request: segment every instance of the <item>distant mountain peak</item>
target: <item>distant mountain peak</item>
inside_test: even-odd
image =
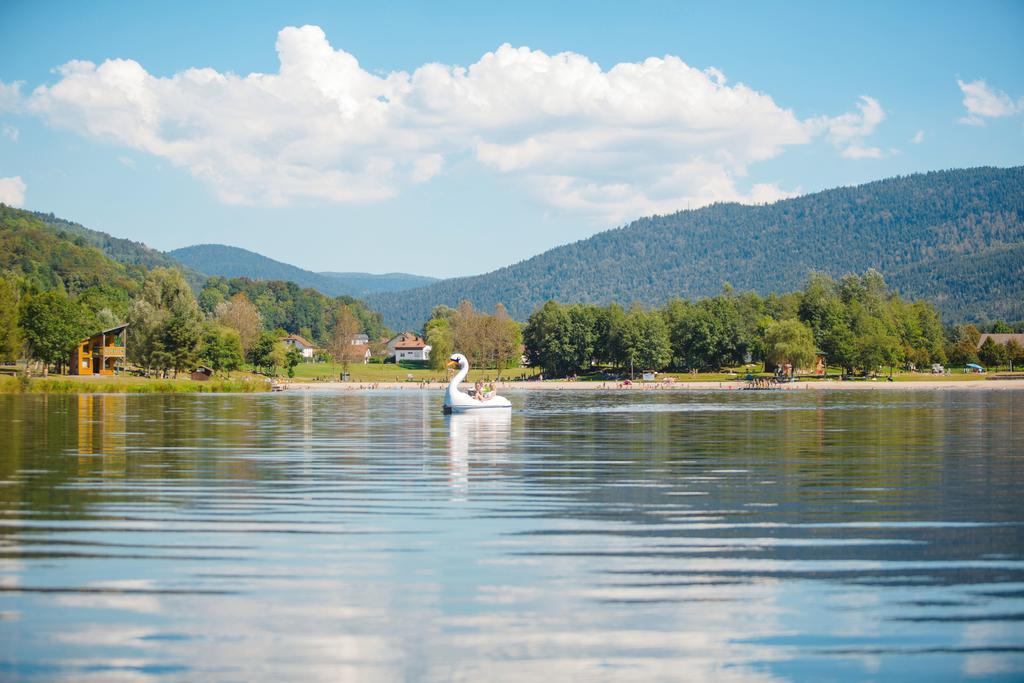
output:
[[[378,275],[367,273],[319,273],[302,269],[243,248],[220,244],[201,244],[180,248],[167,253],[179,262],[207,274],[225,277],[244,277],[257,280],[278,280],[291,281],[303,287],[315,289],[330,296],[348,295],[361,298],[371,294],[396,291],[425,285],[434,282],[436,278],[400,273]]]

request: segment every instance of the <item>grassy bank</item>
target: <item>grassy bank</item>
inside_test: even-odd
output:
[[[266,391],[270,388],[266,381],[241,379],[228,379],[200,382],[187,379],[155,379],[131,377],[89,378],[66,377],[26,378],[5,376],[0,378],[0,394],[21,393],[68,394],[91,393],[246,393]]]
[[[377,382],[422,382],[426,381],[447,382],[450,376],[442,371],[432,370],[428,368],[408,367],[393,363],[380,364],[376,363],[364,364],[349,364],[348,371],[352,382],[372,383]],[[327,363],[304,363],[296,366],[294,381],[339,381],[343,369],[341,364]],[[531,378],[539,372],[533,368],[502,369],[500,376],[502,380],[511,380],[523,377]],[[493,369],[470,369],[469,381],[498,379],[498,372]]]

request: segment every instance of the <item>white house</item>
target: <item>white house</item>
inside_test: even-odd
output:
[[[364,334],[355,334],[350,341],[351,344],[356,346],[367,345],[369,344],[369,339],[368,335]]]
[[[313,358],[315,349],[314,345],[309,341],[301,336],[292,334],[286,337],[282,340],[287,347],[291,348],[295,348],[299,350],[303,358]]]
[[[404,332],[394,337],[388,341],[388,350],[389,356],[394,356],[396,362],[405,360],[420,361],[428,361],[431,347],[422,338],[415,334],[410,332]]]

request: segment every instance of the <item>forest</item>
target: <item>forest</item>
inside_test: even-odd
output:
[[[298,334],[326,347],[341,318],[347,334],[364,332],[374,339],[389,333],[378,315],[350,296],[330,297],[290,282],[216,278],[204,279],[196,295],[195,272],[178,266],[153,266],[165,262],[143,245],[125,240],[104,241],[103,235],[52,217],[0,205],[0,363],[27,357],[43,369],[64,367],[72,349],[83,337],[125,322],[130,325],[129,361],[152,374],[168,375],[202,363],[216,370],[236,370],[245,362],[269,370],[291,362],[279,340],[287,334]],[[104,246],[122,259],[123,263],[104,253]]]
[[[767,205],[718,204],[663,216],[650,216],[484,275],[446,280],[403,293],[402,298],[376,294],[365,298],[370,307],[383,313],[385,323],[398,327],[422,324],[435,304],[454,306],[463,298],[484,311],[503,301],[514,319],[522,320],[547,300],[605,305],[615,302],[636,302],[645,306],[664,306],[672,297],[697,298],[715,295],[725,284],[764,295],[798,289],[813,269],[837,278],[875,268],[905,296],[933,302],[948,323],[1024,319],[1024,167],[961,169],[898,177],[857,186],[833,189]]]
[[[726,288],[721,294],[693,301],[674,298],[661,308],[646,309],[636,304],[627,310],[617,303],[602,306],[580,303],[565,305],[549,300],[530,315],[523,332],[525,354],[530,364],[542,368],[547,376],[558,377],[591,372],[598,367],[637,371],[711,371],[742,366],[770,370],[787,365],[794,371],[812,367],[821,353],[828,365],[840,368],[846,374],[870,374],[896,368],[929,370],[932,364],[954,363],[960,365],[982,359],[1024,364],[1020,347],[1009,345],[1004,351],[978,350],[979,332],[974,325],[960,325],[944,330],[935,306],[922,300],[904,301],[877,271],[870,270],[862,275],[848,275],[837,281],[825,273],[811,273],[802,290],[767,297]],[[1011,327],[1004,324],[995,328],[1010,331]]]

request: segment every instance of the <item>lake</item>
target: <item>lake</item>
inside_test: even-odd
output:
[[[578,680],[1022,680],[1024,676],[1024,391],[922,391],[832,392],[510,392],[512,416],[442,416],[440,392],[189,395],[0,396],[0,680],[380,680],[469,681]]]

